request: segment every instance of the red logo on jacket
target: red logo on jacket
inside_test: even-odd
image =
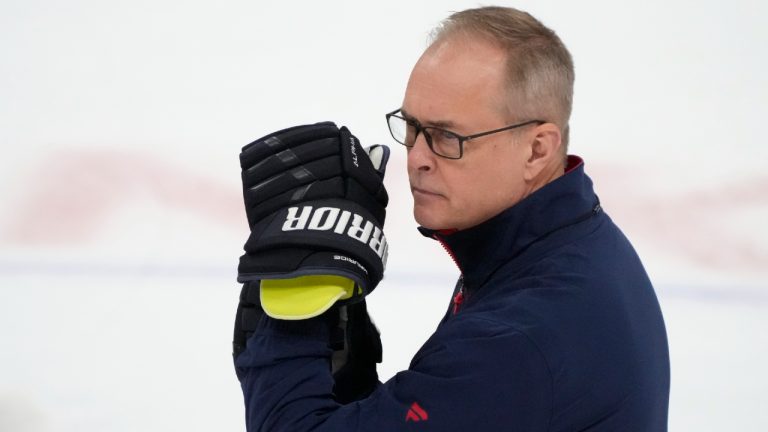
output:
[[[411,421],[417,422],[424,421],[428,420],[428,413],[415,401],[410,407],[407,412],[405,420],[406,422]]]

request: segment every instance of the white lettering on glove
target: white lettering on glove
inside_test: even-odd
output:
[[[358,161],[358,157],[356,153],[355,143],[355,139],[354,138],[350,136],[350,149],[352,157],[352,161],[355,167],[359,168]]]
[[[321,231],[327,231],[333,228],[333,232],[337,234],[346,235],[367,245],[381,258],[384,265],[386,265],[388,250],[388,243],[382,230],[372,222],[355,213],[333,207],[321,207],[316,209],[312,206],[304,206],[299,213],[299,207],[290,207],[285,221],[282,226],[282,231],[310,230]]]

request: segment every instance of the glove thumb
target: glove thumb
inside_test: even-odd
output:
[[[390,150],[388,146],[376,144],[368,147],[364,149],[368,155],[374,168],[381,178],[383,179],[385,174],[386,168],[390,155]]]

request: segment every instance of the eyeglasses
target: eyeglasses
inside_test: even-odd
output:
[[[400,108],[386,115],[390,132],[395,141],[408,147],[413,147],[419,134],[423,133],[428,146],[432,152],[439,156],[450,159],[460,159],[463,154],[463,146],[465,141],[533,124],[541,125],[547,122],[540,120],[533,120],[467,136],[463,136],[451,131],[438,127],[424,127],[415,119],[403,117]]]

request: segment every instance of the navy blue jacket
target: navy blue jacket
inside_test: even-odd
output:
[[[602,210],[580,159],[571,156],[567,173],[495,217],[475,227],[454,233],[421,231],[443,242],[463,272],[452,306],[431,337],[415,355],[408,370],[400,372],[365,399],[342,406],[333,401],[327,328],[316,321],[286,322],[268,319],[248,341],[246,350],[235,359],[246,403],[246,421],[249,431],[524,431],[528,432],[623,431],[666,431],[669,389],[669,359],[665,327],[653,287],[629,241]]]

